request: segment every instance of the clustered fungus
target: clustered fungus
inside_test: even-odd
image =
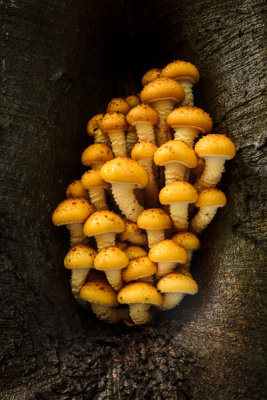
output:
[[[57,226],[65,225],[70,232],[70,248],[64,259],[64,266],[71,271],[71,289],[74,297],[83,306],[90,306],[96,317],[105,322],[114,324],[123,321],[128,325],[143,325],[153,323],[153,310],[165,311],[176,307],[187,294],[195,295],[199,287],[189,271],[193,253],[200,248],[199,234],[209,225],[219,208],[225,206],[227,201],[224,193],[216,187],[220,181],[226,161],[232,159],[236,152],[233,142],[224,134],[210,133],[213,126],[210,116],[203,110],[194,106],[193,87],[199,80],[199,72],[193,64],[183,61],[174,61],[162,69],[154,68],[145,73],[142,79],[143,91],[123,98],[114,98],[109,102],[105,113],[98,114],[90,119],[87,126],[87,133],[95,141],[82,152],[82,164],[91,168],[67,187],[65,200],[58,205],[53,214],[52,221]],[[163,167],[165,175],[165,183],[163,177]],[[203,136],[197,141],[199,135]]]

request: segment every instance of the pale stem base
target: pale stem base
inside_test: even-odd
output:
[[[193,86],[193,82],[190,80],[183,78],[185,79],[179,79],[178,82],[180,83],[184,90],[185,94],[184,100],[181,102],[181,106],[192,106],[194,105]]]
[[[95,210],[108,210],[108,207],[106,203],[105,194],[105,189],[102,187],[93,187],[89,189],[88,190],[89,194],[92,205],[97,209]]]
[[[158,279],[163,276],[171,272],[175,269],[176,265],[176,263],[174,262],[158,262],[158,270],[156,274],[156,279]]]
[[[97,129],[97,131],[95,133],[95,143],[103,143],[109,146],[110,146],[110,142],[108,136],[105,134],[99,129]]]
[[[172,110],[175,103],[175,100],[171,99],[163,99],[161,100],[157,100],[152,102],[151,105],[158,113],[160,118],[156,135],[156,142],[158,147],[165,143],[169,140],[171,139],[171,135],[170,130],[166,122],[166,119],[168,115]]]
[[[155,141],[154,128],[153,124],[148,122],[143,122],[139,121],[141,122],[137,122],[133,125],[135,126],[139,141],[140,142],[145,140],[151,142],[155,144]]]
[[[100,234],[94,236],[97,244],[98,251],[99,251],[103,248],[110,246],[115,246],[115,238],[116,234],[112,232],[109,232]]]
[[[161,306],[159,308],[162,310],[169,310],[175,307],[181,302],[185,295],[184,293],[175,293],[167,292],[169,293],[165,293],[163,297],[163,302]]]
[[[129,127],[126,137],[126,142],[127,154],[130,158],[132,149],[134,146],[138,141],[138,137],[136,131],[134,127]]]
[[[184,164],[177,162],[169,162],[164,164],[165,170],[165,183],[166,185],[173,182],[178,181],[184,181],[185,175],[188,169]]]
[[[171,203],[170,206],[170,212],[173,223],[175,227],[178,231],[186,231],[188,227],[188,203]]]
[[[194,233],[198,234],[202,232],[209,224],[213,219],[217,211],[218,207],[219,206],[207,206],[203,207],[200,207],[198,212],[191,221],[190,224],[190,228]]]
[[[120,289],[122,285],[121,269],[113,269],[111,270],[106,270],[104,271],[107,279],[110,284],[116,291]]]
[[[188,126],[175,126],[174,128],[173,126],[174,132],[174,140],[177,140],[185,142],[190,148],[193,148],[194,144],[194,140],[198,137],[200,131],[196,128]]]
[[[132,185],[123,184],[119,183],[112,183],[112,193],[116,203],[120,209],[123,214],[131,221],[136,222],[139,214],[145,209],[140,205],[136,199],[133,191],[134,189]]]
[[[217,183],[221,180],[222,173],[224,172],[225,157],[221,157],[205,156],[205,168],[202,174],[196,183],[195,186],[199,192],[200,191],[204,189],[204,188],[215,187]]]
[[[153,248],[151,247],[162,241],[165,239],[165,234],[163,229],[146,229],[147,232],[148,244],[149,249]]]
[[[134,303],[133,304],[129,304],[130,312],[130,316],[132,320],[135,324],[145,324],[150,322],[151,320],[151,316],[149,312],[150,304],[146,304]]]
[[[84,223],[80,222],[76,222],[78,223],[71,223],[66,225],[66,226],[70,233],[70,245],[71,247],[77,244],[82,242],[85,238],[85,236],[83,232],[83,227]]]
[[[116,158],[117,157],[126,157],[127,155],[126,144],[125,135],[124,131],[120,130],[114,131],[116,130],[112,131],[109,131],[108,134],[109,138],[111,142],[112,150]]]
[[[78,268],[76,269],[72,269],[71,272],[71,288],[72,292],[74,295],[78,295],[80,290],[84,283],[89,272],[91,268]]]

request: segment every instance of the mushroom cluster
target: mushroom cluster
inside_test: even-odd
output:
[[[198,286],[190,272],[190,265],[194,251],[199,250],[200,242],[198,236],[214,218],[218,208],[226,205],[226,196],[217,186],[224,170],[225,161],[235,157],[235,146],[225,134],[210,134],[213,126],[210,116],[203,110],[194,106],[192,87],[199,81],[199,72],[195,66],[186,61],[174,61],[162,69],[156,68],[149,70],[142,78],[143,88],[139,95],[131,95],[125,98],[114,98],[109,102],[105,113],[99,114],[90,119],[87,126],[87,132],[95,141],[83,151],[81,159],[83,165],[90,168],[80,178],[69,185],[66,192],[66,199],[58,205],[53,214],[52,221],[57,226],[66,225],[70,232],[70,248],[65,257],[64,267],[71,270],[71,289],[76,300],[82,304],[90,304],[92,312],[100,319],[108,323],[124,322],[129,325],[151,324],[154,309],[164,311],[176,307],[186,294],[197,294]],[[195,143],[200,134],[200,139]]]

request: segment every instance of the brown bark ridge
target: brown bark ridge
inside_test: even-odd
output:
[[[69,0],[43,2],[39,0],[1,0],[0,4],[1,38],[1,190],[1,295],[0,322],[1,326],[0,391],[2,400],[28,400],[141,399],[250,400],[266,398],[266,365],[264,358],[266,339],[264,251],[266,243],[264,167],[266,163],[265,133],[266,129],[266,51],[264,37],[265,2],[261,0],[191,1],[182,2],[162,0],[126,2]],[[128,95],[141,89],[140,80],[143,73],[150,68],[163,66],[175,59],[189,60],[199,67],[201,79],[196,92],[196,104],[211,114],[215,124],[215,131],[229,135],[237,145],[237,157],[229,163],[220,187],[227,193],[228,204],[201,236],[202,246],[193,261],[193,275],[199,284],[199,294],[184,300],[179,308],[161,315],[155,325],[148,330],[103,324],[77,306],[71,295],[67,272],[63,269],[63,260],[68,244],[68,236],[64,229],[57,229],[52,226],[51,213],[64,196],[67,185],[82,173],[80,158],[82,149],[90,143],[84,131],[88,118],[103,111],[111,97]]]

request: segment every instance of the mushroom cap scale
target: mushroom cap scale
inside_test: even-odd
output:
[[[93,303],[106,305],[112,307],[116,307],[118,304],[117,298],[117,294],[113,288],[103,279],[95,279],[88,282],[81,288],[80,293],[80,297],[83,299]]]
[[[190,168],[193,168],[197,166],[198,160],[195,151],[189,147],[186,143],[178,140],[170,140],[157,149],[154,155],[154,160],[155,164],[160,166],[173,161],[178,161]]]
[[[93,266],[95,256],[97,255],[96,251],[92,248],[83,244],[78,244],[70,248],[66,255],[64,260],[64,264],[65,268],[69,269],[82,268],[89,268]]]
[[[89,120],[87,126],[87,132],[90,136],[94,136],[97,129],[99,129],[99,123],[102,118],[103,118],[104,114],[102,113],[96,115]]]
[[[159,121],[159,116],[158,114],[153,108],[146,104],[140,104],[130,110],[126,117],[127,121],[130,125],[133,125],[138,122],[145,122],[150,123],[154,125],[157,125]]]
[[[144,103],[152,102],[161,99],[172,99],[178,102],[184,99],[184,94],[185,96],[184,90],[180,84],[174,80],[165,77],[161,77],[147,84],[143,89],[140,94],[141,100]]]
[[[123,279],[125,282],[129,282],[135,280],[145,277],[153,275],[157,272],[157,264],[153,262],[146,256],[140,256],[142,257],[135,258],[131,260],[130,261],[126,269],[123,270],[122,275]]]
[[[131,158],[134,160],[138,160],[144,158],[153,159],[155,153],[157,149],[157,146],[151,142],[146,140],[143,140],[143,141],[136,143],[133,148],[131,154]]]
[[[88,199],[88,193],[83,186],[81,182],[81,180],[75,180],[69,185],[68,186],[66,192],[66,196],[69,198],[83,198]]]
[[[113,98],[108,104],[107,108],[107,112],[118,112],[124,115],[126,115],[130,110],[130,106],[126,100],[122,98]]]
[[[100,174],[99,170],[96,170],[92,169],[88,171],[87,171],[83,174],[81,178],[81,182],[82,186],[86,189],[88,189],[92,187],[101,187],[108,188],[110,187],[109,183],[105,182],[100,176]]]
[[[152,68],[143,75],[142,80],[142,86],[144,86],[156,79],[160,77],[161,71],[161,69],[157,68]]]
[[[152,261],[157,262],[175,262],[183,264],[186,264],[188,260],[188,255],[186,249],[177,243],[170,239],[167,239],[163,241],[158,243],[151,248],[149,252],[149,257]]]
[[[195,206],[198,207],[214,206],[218,206],[222,207],[226,205],[227,201],[225,194],[220,190],[215,188],[207,188],[205,189],[204,189],[199,193],[197,201],[195,202]]]
[[[105,210],[101,210],[103,211],[98,211],[92,214],[86,221],[84,225],[84,234],[89,237],[104,233],[111,232],[118,233],[122,232],[125,228],[124,222],[120,216],[111,211]]]
[[[138,246],[130,246],[125,249],[125,252],[129,260],[131,260],[135,258],[143,257],[147,256],[147,253],[142,247]]]
[[[158,292],[156,288],[150,284],[143,282],[135,282],[129,284],[122,288],[118,294],[118,301],[122,304],[142,303],[145,304],[161,305],[162,301],[162,295]]]
[[[178,233],[172,237],[172,240],[184,247],[185,249],[190,250],[195,250],[199,249],[200,245],[200,241],[199,239],[194,233],[190,232],[180,232]]]
[[[165,211],[159,208],[150,208],[152,209],[147,209],[145,210],[138,216],[137,223],[138,226],[143,229],[167,229],[171,228],[172,224],[171,218],[169,216]]]
[[[113,154],[111,150],[108,146],[103,143],[96,143],[89,146],[83,151],[81,160],[83,165],[90,166],[96,163],[104,163],[112,159],[113,159]]]
[[[107,112],[101,120],[99,124],[100,129],[104,132],[115,131],[122,130],[126,130],[128,126],[125,116],[122,113],[118,112]]]
[[[157,285],[157,289],[161,292],[163,293],[170,292],[176,292],[192,294],[196,294],[198,291],[198,286],[194,279],[191,277],[182,273],[171,273],[166,275],[158,281]]]
[[[180,126],[184,126],[193,127],[203,132],[210,132],[212,128],[213,124],[209,114],[205,112],[201,109],[197,107],[191,106],[182,106],[171,111],[166,120],[168,125],[172,127]]]
[[[191,78],[194,83],[198,82],[200,77],[198,69],[194,65],[189,62],[177,60],[170,63],[165,67],[163,68],[161,72],[161,76],[163,76],[174,79],[185,78]]]
[[[127,256],[126,253],[117,247],[113,246],[102,248],[96,256],[94,260],[94,267],[97,271],[98,270],[121,269],[127,267],[129,261]]]
[[[53,213],[52,218],[52,222],[57,226],[70,224],[80,222],[84,222],[95,210],[93,206],[88,203],[85,199],[75,198],[69,198],[60,203],[57,207]]]
[[[200,139],[195,146],[195,150],[199,157],[208,156],[221,156],[227,158],[225,159],[230,159],[234,157],[236,153],[235,145],[226,135],[218,134],[208,134]]]
[[[160,191],[159,195],[159,199],[161,204],[168,204],[177,202],[184,203],[193,203],[197,202],[198,194],[196,190],[190,183],[183,181],[177,181],[171,183],[167,185]]]

